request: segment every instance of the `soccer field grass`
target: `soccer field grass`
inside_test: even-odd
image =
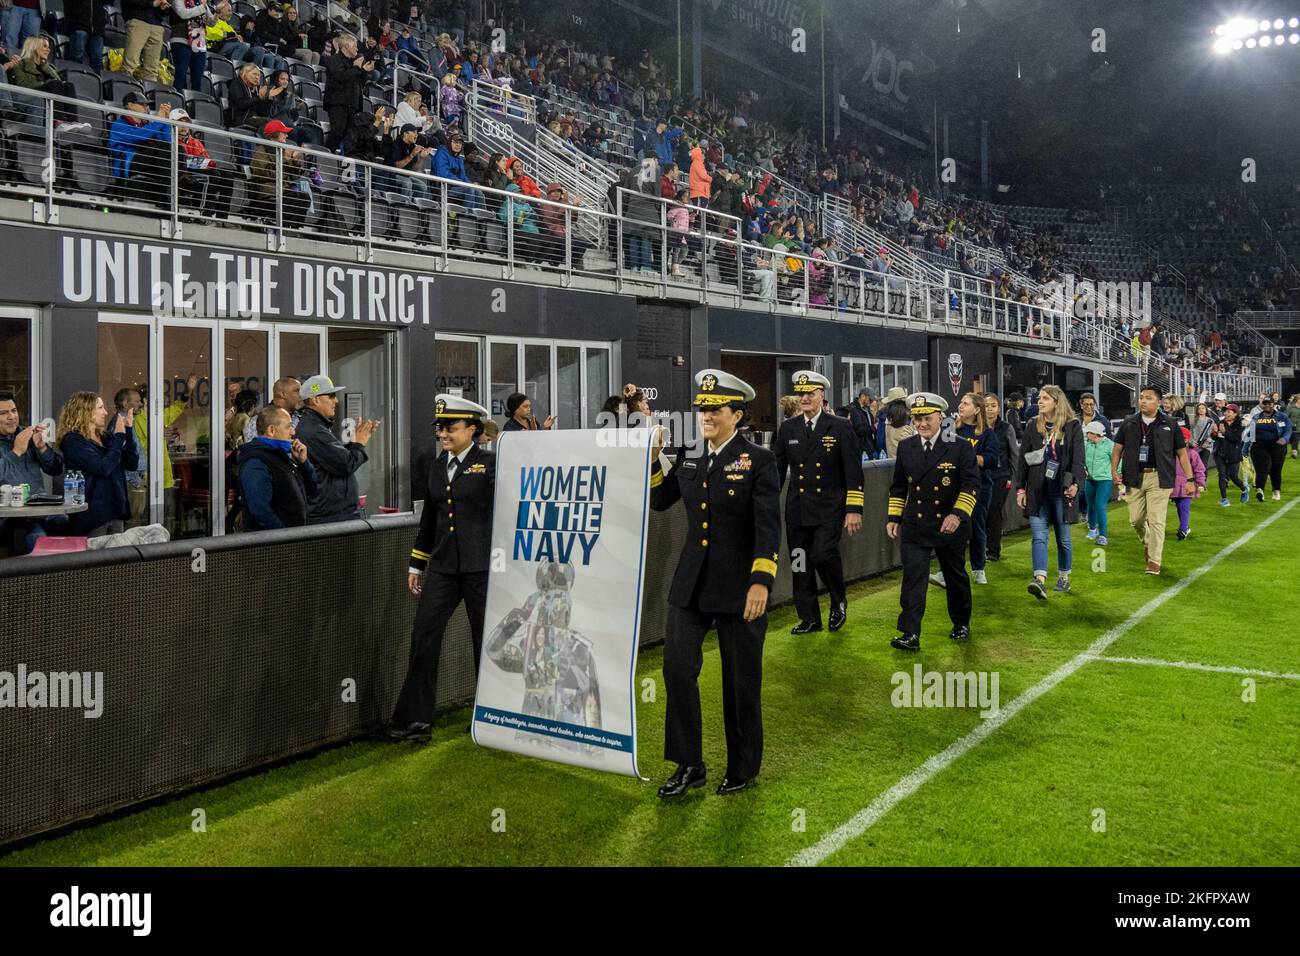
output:
[[[711,792],[725,765],[717,641],[707,642],[701,684],[710,785],[676,802],[660,801],[654,790],[672,769],[662,758],[664,701],[658,648],[640,654],[638,676],[656,681],[656,701],[638,704],[640,763],[648,783],[475,747],[465,730],[468,709],[440,716],[428,746],[358,742],[23,848],[0,860],[7,865],[724,865],[823,862],[828,865],[1295,865],[1300,863],[1300,587],[1300,509],[1287,500],[1219,508],[1213,487],[1193,506],[1192,537],[1179,543],[1173,507],[1161,577],[1143,575],[1141,548],[1121,503],[1111,507],[1111,541],[1102,571],[1082,524],[1074,527],[1074,593],[1037,602],[1028,594],[1029,534],[1009,537],[985,587],[975,586],[971,643],[950,643],[942,591],[932,587],[920,654],[890,649],[898,607],[897,572],[852,587],[848,625],[840,632],[792,637],[793,607],[771,614],[765,654],[765,757],[757,787],[727,799]],[[976,708],[900,708],[892,705],[892,675],[920,664],[927,671],[996,671],[1003,714],[985,734]],[[1012,702],[1071,662],[1077,666],[1019,709]],[[974,731],[978,737],[955,759],[925,763]],[[1179,591],[1135,624],[1130,616],[1172,588]],[[1115,638],[1097,659],[1077,660],[1105,634]],[[839,829],[869,806],[870,826]],[[1250,674],[1172,666],[1178,662],[1259,672]],[[206,833],[190,829],[195,807],[206,813]],[[1288,460],[1287,479],[1295,489],[1300,469]],[[1213,567],[1182,588],[1179,583],[1217,559]]]

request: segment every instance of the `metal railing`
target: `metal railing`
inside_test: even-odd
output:
[[[467,97],[467,107],[477,108],[488,113],[495,113],[535,125],[537,121],[536,99],[528,95],[514,92],[495,83],[474,79]]]
[[[744,242],[739,219],[699,207],[683,207],[654,195],[617,191],[615,211],[538,198],[339,155],[311,147],[262,139],[247,131],[217,129],[35,91],[9,89],[10,98],[29,113],[24,124],[5,128],[16,183],[6,184],[0,197],[30,201],[29,221],[57,223],[59,209],[109,209],[160,221],[162,237],[179,241],[192,223],[262,234],[268,251],[286,250],[289,238],[329,257],[327,241],[356,251],[337,258],[373,261],[376,249],[426,257],[431,268],[541,282],[548,273],[567,286],[581,279],[585,288],[674,298],[860,323],[918,328],[1060,347],[1064,328],[1061,315],[1004,301],[976,286],[877,273],[799,251],[774,250]],[[155,124],[147,141],[136,142],[127,176],[115,178],[111,165],[123,155],[104,148],[145,123]],[[178,141],[181,135],[200,135],[213,165],[204,164]],[[55,133],[56,126],[75,120],[92,121],[90,131]],[[672,208],[686,208],[689,218],[684,228]],[[114,122],[131,123],[116,136],[110,136]]]
[[[1257,331],[1263,329],[1290,330],[1300,329],[1300,311],[1291,310],[1287,311],[1269,311],[1239,310],[1233,314],[1233,320],[1243,327]]]
[[[426,105],[433,114],[439,115],[439,94],[440,80],[435,74],[409,66],[405,63],[395,62],[392,80],[392,106],[395,112],[403,94],[402,76],[406,77],[408,86],[421,92]]]

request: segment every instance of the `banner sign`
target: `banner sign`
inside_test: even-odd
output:
[[[648,509],[649,429],[600,429],[504,433],[498,441],[495,505],[483,651],[479,670],[472,732],[477,744],[573,765],[637,776],[634,682],[645,559]]]

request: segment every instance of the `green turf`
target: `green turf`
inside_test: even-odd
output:
[[[976,586],[972,644],[949,643],[942,592],[932,588],[922,653],[910,656],[887,647],[897,613],[897,573],[852,588],[849,625],[841,633],[791,637],[792,609],[772,614],[765,656],[765,758],[758,787],[730,799],[700,790],[678,803],[659,802],[653,790],[671,769],[662,759],[663,696],[637,708],[643,782],[474,747],[464,731],[467,711],[444,715],[429,746],[357,743],[21,849],[0,860],[5,865],[780,864],[836,828],[910,771],[981,723],[975,710],[894,708],[890,675],[920,662],[926,670],[997,670],[1004,705],[1286,504],[1253,502],[1221,510],[1212,492],[1194,506],[1191,539],[1168,540],[1161,577],[1142,575],[1141,549],[1120,505],[1113,506],[1105,571],[1093,571],[1093,549],[1076,526],[1074,593],[1041,603],[1028,596],[1029,540],[1025,533],[1009,538],[985,588]],[[1087,663],[828,859],[829,864],[1300,864],[1300,681],[1258,678],[1254,703],[1242,702],[1239,676],[1097,661]],[[1300,673],[1300,629],[1294,620],[1300,515],[1299,505],[1118,640],[1107,653]],[[715,778],[725,766],[716,643],[708,642],[700,684],[705,711],[706,759]],[[641,654],[639,676],[659,679],[660,650]],[[206,811],[207,833],[191,832],[191,810]],[[1093,810],[1106,812],[1106,833],[1093,832]],[[505,810],[505,833],[492,829],[496,810]],[[1288,461],[1287,480],[1300,486],[1300,468]]]

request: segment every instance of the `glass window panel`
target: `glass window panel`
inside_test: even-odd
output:
[[[255,434],[258,411],[272,399],[268,377],[268,333],[260,330],[228,329],[223,332],[225,356],[223,407],[224,437],[225,501],[226,531],[234,531],[234,526],[230,522],[235,516],[231,511],[238,487],[237,454],[247,435]]]
[[[895,366],[891,365],[884,365],[882,368],[882,388],[886,391],[896,386]]]
[[[162,404],[163,408],[161,431],[144,415],[136,415],[137,434],[147,439],[151,432],[162,435],[162,482],[164,505],[164,522],[173,538],[211,535],[211,475],[213,452],[211,431],[212,371],[212,333],[210,329],[167,325],[163,330]]]
[[[502,420],[498,423],[503,424],[508,415],[506,408],[506,401],[510,395],[519,391],[518,384],[519,374],[517,345],[513,342],[494,342],[489,344],[489,359],[491,382],[491,403],[490,410],[493,416]]]
[[[883,397],[881,366],[877,363],[869,363],[870,375],[870,383],[868,387],[878,396]]]
[[[586,412],[583,427],[594,426],[606,399],[610,396],[609,363],[609,352],[608,348],[586,347],[586,375],[587,393]]]
[[[905,388],[910,393],[914,391],[913,380],[913,366],[909,365],[901,365],[897,367],[897,384]]]
[[[439,338],[435,344],[435,392],[440,393],[453,393],[457,388],[464,398],[481,404],[479,369],[479,344],[474,341],[448,340]]]
[[[147,421],[138,414],[148,393],[150,340],[150,326],[141,324],[100,323],[98,327],[98,391],[110,413],[129,407],[137,412],[135,431],[140,452],[138,471],[126,472],[130,518],[125,522],[128,527],[150,523],[148,500],[148,445],[140,438],[147,435]]]
[[[582,422],[581,389],[581,349],[576,346],[556,346],[557,405],[555,411],[557,418],[557,427],[578,427]],[[593,427],[596,420],[592,419],[586,424]]]
[[[547,416],[551,414],[550,403],[550,369],[552,345],[532,345],[525,345],[525,374],[523,391],[531,401],[531,414],[540,424],[544,424]],[[574,427],[572,423],[568,427]]]
[[[279,336],[279,377],[291,376],[303,380],[313,375],[321,374],[320,361],[320,334],[312,332],[296,332],[280,331]]]
[[[31,386],[31,323],[27,318],[0,317],[0,383],[4,388],[13,390],[21,428],[31,424],[32,407]]]
[[[393,422],[388,421],[390,333],[364,328],[332,328],[328,338],[329,376],[347,390],[339,395],[340,400],[336,416],[339,421],[351,420],[353,430],[363,420],[380,420],[381,426],[366,446],[367,460],[355,473],[363,514],[377,514],[380,507],[395,507],[397,502],[392,499],[395,487],[390,470],[392,461]]]

